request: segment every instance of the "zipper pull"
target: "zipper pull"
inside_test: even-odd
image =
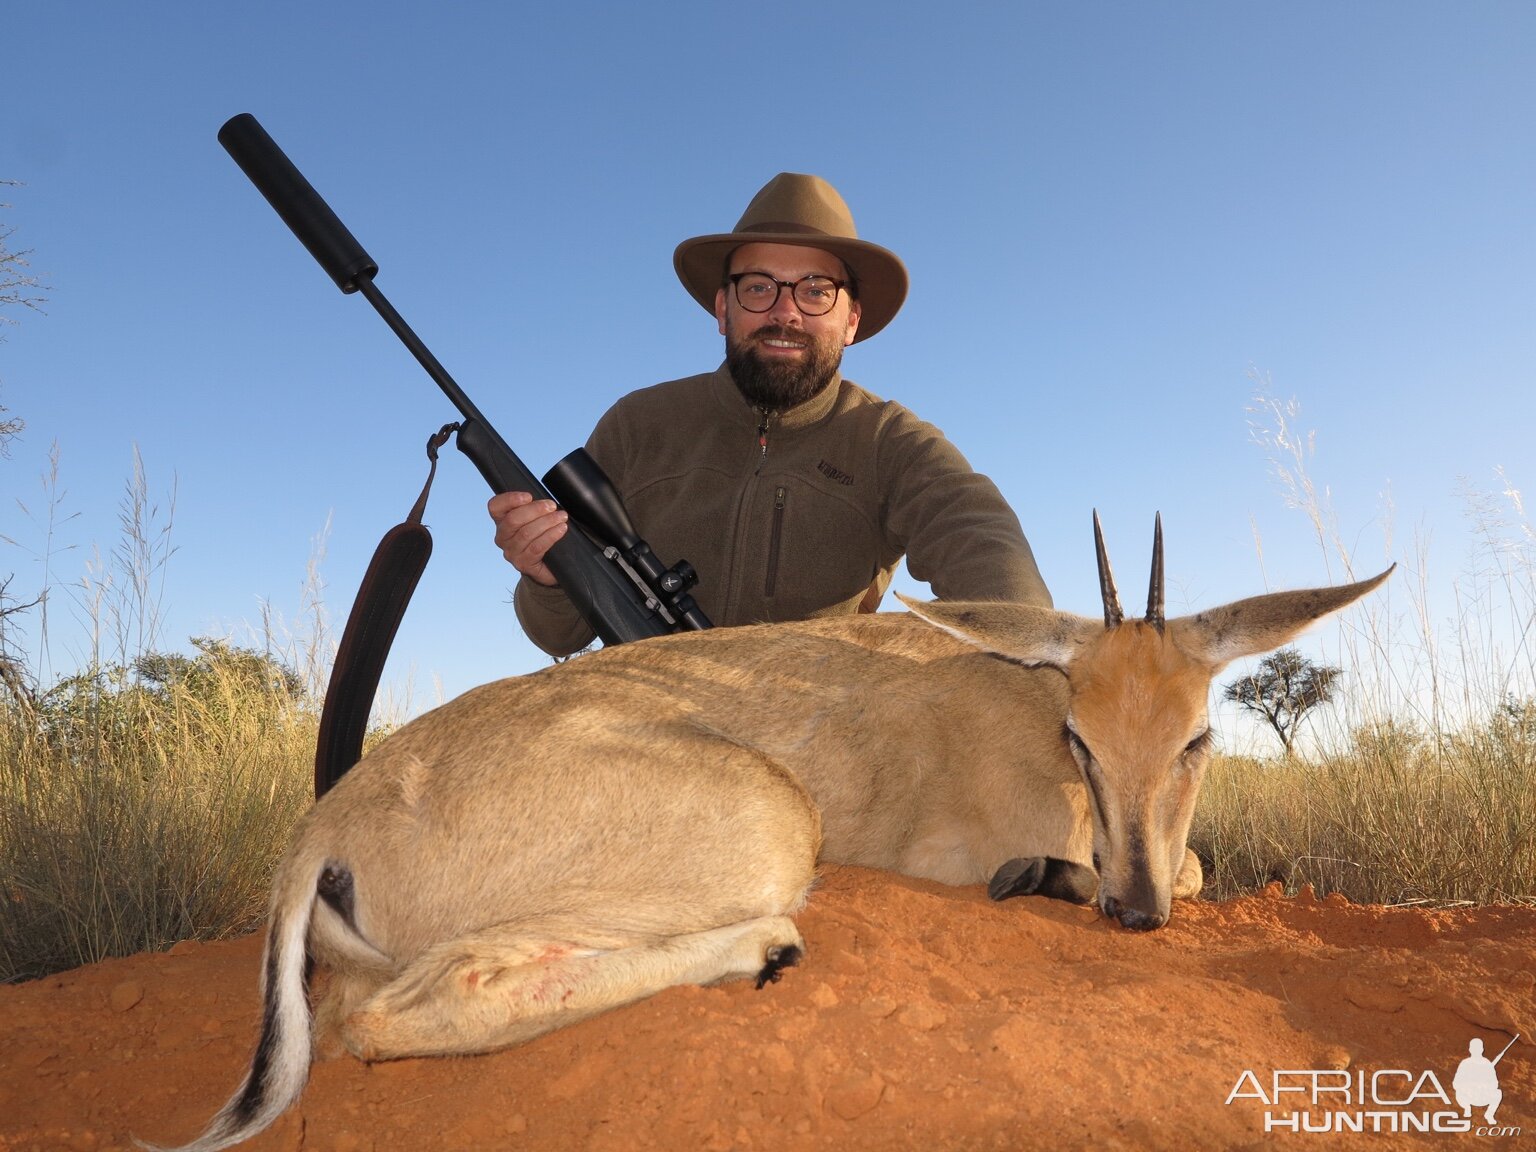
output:
[[[768,428],[769,414],[766,409],[759,409],[760,421],[757,431],[760,454],[757,471],[759,471],[766,458],[768,443]]]

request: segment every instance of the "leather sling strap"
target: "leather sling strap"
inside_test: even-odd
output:
[[[342,635],[325,696],[317,742],[315,765],[315,795],[318,800],[360,759],[371,709],[386,660],[403,616],[432,551],[431,534],[421,522],[436,469],[438,450],[459,427],[458,423],[445,425],[426,442],[430,465],[428,478],[406,521],[389,530],[379,544],[366,571]]]

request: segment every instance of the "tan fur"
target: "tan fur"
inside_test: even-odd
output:
[[[1171,897],[1197,893],[1201,870],[1185,843],[1205,755],[1206,699],[1212,675],[1235,654],[1271,647],[1386,577],[1340,589],[1266,597],[1155,627],[1138,621],[1107,631],[1101,621],[1010,604],[911,604],[915,612],[683,634],[614,647],[531,675],[482,686],[403,727],[355,767],[300,822],[274,883],[263,1061],[195,1149],[223,1148],[265,1126],[301,1089],[310,1049],[296,940],[331,974],[316,1020],[320,1047],[343,1045],[361,1059],[480,1051],[520,1041],[676,984],[775,973],[802,944],[790,918],[805,901],[818,859],[890,869],[953,884],[985,882],[1010,862],[1044,857],[1099,869],[1099,905],[1135,928],[1163,923]],[[352,882],[351,923],[315,894],[328,869]]]

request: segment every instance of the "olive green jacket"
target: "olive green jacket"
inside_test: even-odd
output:
[[[874,611],[904,553],[911,576],[928,583],[938,598],[1007,600],[1048,606],[1052,603],[1018,520],[993,483],[973,469],[941,432],[897,403],[882,400],[840,376],[810,402],[767,417],[742,397],[724,366],[714,372],[649,387],[624,397],[602,417],[586,448],[615,483],[638,530],[665,564],[685,559],[700,573],[694,599],[717,626]],[[561,591],[522,578],[515,592],[516,614],[531,639],[550,654],[565,655],[590,644],[595,636]]]

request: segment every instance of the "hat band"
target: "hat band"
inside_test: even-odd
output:
[[[810,234],[837,238],[821,229],[804,224],[787,222],[782,223],[768,222],[738,228],[738,232],[746,233]]]

